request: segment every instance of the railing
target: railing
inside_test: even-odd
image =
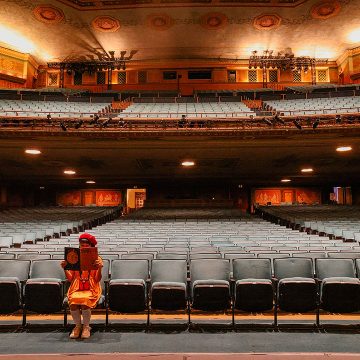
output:
[[[234,112],[187,112],[177,112],[176,113],[170,112],[147,112],[149,113],[141,112],[123,112],[118,115],[119,117],[128,119],[131,118],[150,118],[157,119],[161,118],[166,119],[180,119],[184,114],[188,119],[197,118],[203,118],[230,118],[252,117],[256,115],[254,111]]]
[[[320,115],[341,114],[355,114],[360,112],[360,107],[353,107],[349,108],[341,108],[319,109],[300,109],[288,110],[276,109],[277,113],[283,116],[309,115]]]
[[[10,118],[14,117],[25,118],[46,118],[49,114],[53,117],[60,118],[74,118],[74,113],[76,118],[90,118],[93,114],[97,114],[101,115],[105,112],[105,108],[97,112],[93,112],[89,111],[87,112],[65,111],[48,111],[26,110],[4,110],[0,109],[0,118]],[[31,114],[30,116],[25,115],[24,117],[21,113]],[[11,115],[7,115],[6,113],[11,113]],[[64,116],[56,116],[58,115],[66,115]],[[36,114],[35,116],[32,114]]]
[[[94,118],[54,118],[50,119],[44,118],[36,118],[0,117],[0,132],[36,131],[45,132],[96,133],[103,132],[103,133],[120,132],[128,133],[135,132],[167,132],[171,131],[188,133],[195,132],[201,134],[205,134],[209,131],[232,132],[263,131],[271,132],[278,131],[328,131],[329,129],[338,130],[360,128],[360,116],[350,116],[347,118],[343,117],[340,122],[334,116],[324,115],[319,120],[319,116],[309,117],[310,116],[298,117],[282,117],[281,119],[260,117],[247,118],[243,117],[235,118],[208,118],[186,119],[184,123],[183,119],[175,118],[159,119],[149,118],[123,119],[109,117],[110,114],[106,114],[104,118],[100,118],[94,122]]]

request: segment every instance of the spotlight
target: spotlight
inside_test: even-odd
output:
[[[302,128],[300,120],[296,119],[294,120],[293,121],[293,122],[297,129],[302,130]]]
[[[283,125],[285,125],[285,121],[276,114],[274,118],[275,121],[281,123]]]
[[[336,124],[340,124],[342,122],[341,115],[340,116],[339,114],[335,116],[335,120]]]
[[[63,131],[67,131],[67,127],[62,120],[60,123],[60,127]]]
[[[75,125],[75,127],[74,125],[75,129],[79,129],[83,124],[84,123],[83,120],[79,120]]]
[[[316,119],[312,126],[314,130],[317,128],[320,123],[320,119]]]
[[[273,126],[273,124],[271,120],[264,117],[262,120],[264,122],[269,126]]]

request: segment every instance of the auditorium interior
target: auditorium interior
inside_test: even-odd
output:
[[[0,6],[0,357],[7,359],[29,358],[120,359],[137,360],[144,357],[201,360],[204,356],[231,360],[274,359],[360,358],[360,278],[360,0],[2,0]],[[60,263],[67,247],[78,247],[80,233],[94,234],[104,266],[102,270],[102,295],[92,315],[90,340],[71,340],[68,335],[73,326],[66,293],[69,286]]]

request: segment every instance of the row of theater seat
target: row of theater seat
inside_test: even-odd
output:
[[[264,105],[270,107],[270,108],[282,113],[286,116],[289,115],[303,115],[326,114],[359,113],[360,101],[360,97],[356,96],[357,97],[347,97],[325,98],[308,99],[280,100],[268,101],[264,102]]]
[[[98,305],[106,309],[106,324],[108,325],[111,312],[132,313],[148,311],[147,324],[149,325],[151,310],[171,311],[180,310],[188,312],[188,323],[191,323],[191,313],[197,310],[210,312],[231,311],[234,326],[237,311],[248,312],[273,311],[276,326],[278,311],[295,312],[316,312],[316,325],[320,324],[319,319],[320,309],[331,313],[360,311],[360,281],[357,276],[360,272],[360,258],[355,261],[348,259],[318,259],[314,262],[308,258],[283,258],[274,260],[274,278],[272,274],[270,259],[232,259],[233,273],[230,277],[231,261],[224,259],[201,259],[193,260],[188,264],[186,260],[122,260],[104,261],[102,284],[103,294]],[[55,260],[21,261],[13,260],[0,260],[0,313],[11,313],[23,309],[23,326],[27,323],[26,316],[27,312],[50,313],[64,311],[64,323],[67,323],[67,305],[65,276],[59,262]]]
[[[259,211],[263,214],[264,218],[280,223],[284,224],[295,229],[299,229],[310,234],[315,234],[332,238],[358,242],[360,239],[360,206],[340,206],[328,205],[306,206],[293,206],[265,207],[260,207]]]
[[[0,99],[0,116],[42,117],[46,117],[50,113],[52,117],[77,117],[80,115],[88,116],[102,112],[109,107],[110,103],[106,104],[102,103],[89,103],[49,101],[37,101],[15,100],[4,100]]]
[[[88,229],[101,224],[112,219],[119,214],[119,209],[112,207],[99,207],[95,208],[83,207],[69,208],[50,207],[38,209],[13,209],[0,212],[1,217],[0,226],[0,249],[7,248],[14,246],[20,246],[24,243],[34,243],[37,241],[47,240],[51,238],[57,238]]]

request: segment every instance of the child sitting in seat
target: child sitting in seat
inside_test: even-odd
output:
[[[101,296],[102,292],[100,283],[102,275],[102,270],[103,264],[102,260],[99,256],[92,266],[96,269],[94,270],[86,271],[64,270],[66,277],[71,283],[67,294],[70,310],[75,326],[70,335],[71,339],[79,338],[86,339],[90,337],[90,327],[91,309],[96,306]],[[79,236],[79,244],[80,248],[89,247],[95,247],[97,243],[96,239],[93,235],[86,233]],[[67,264],[66,260],[61,262],[61,266],[64,268]],[[81,313],[83,320],[83,326],[81,323]]]

